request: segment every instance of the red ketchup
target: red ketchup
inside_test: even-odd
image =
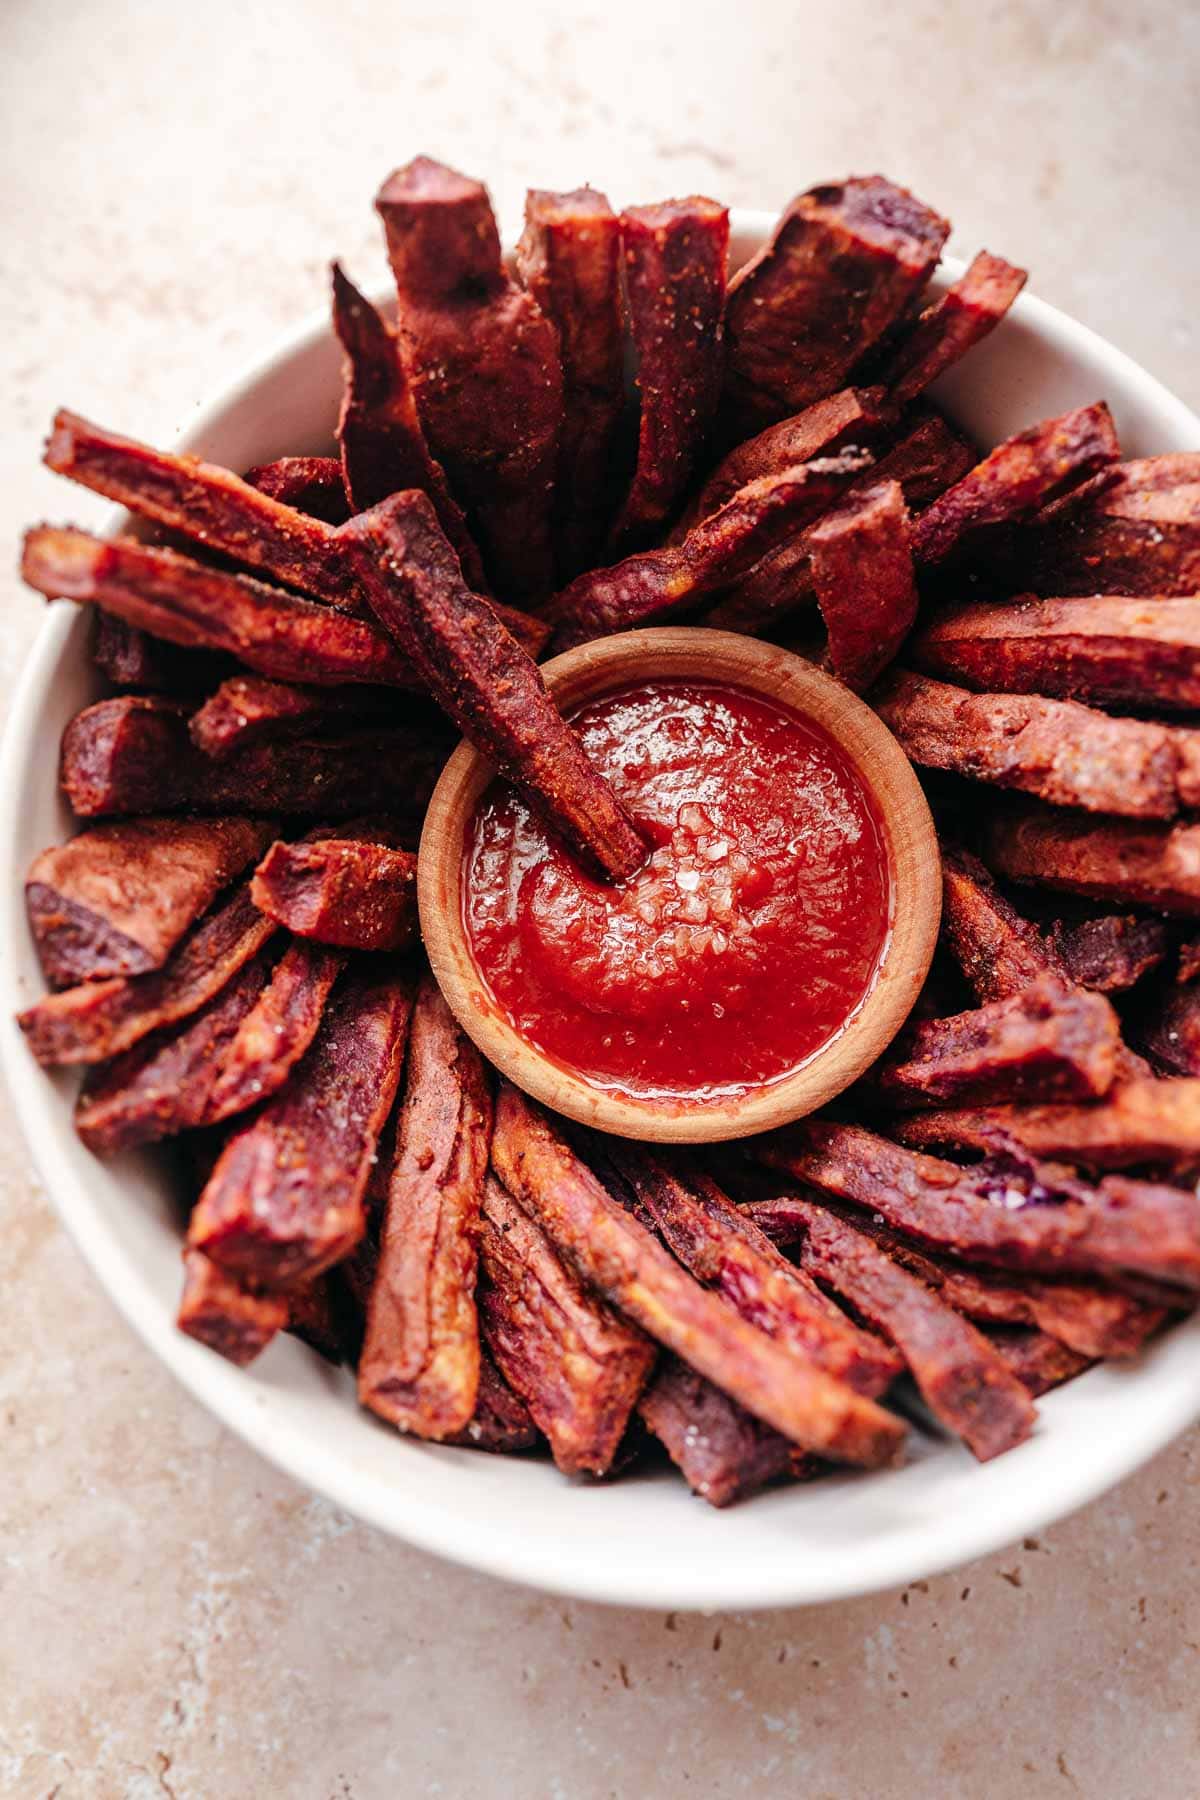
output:
[[[553,840],[508,785],[497,783],[484,795],[467,836],[463,916],[477,967],[511,1024],[527,1041],[598,1088],[626,1096],[702,1102],[743,1095],[796,1071],[845,1027],[873,987],[890,930],[891,885],[884,839],[875,805],[846,755],[821,726],[754,693],[695,680],[655,680],[627,687],[590,702],[572,717],[587,750],[645,831],[652,848],[642,873],[620,888],[595,881]]]

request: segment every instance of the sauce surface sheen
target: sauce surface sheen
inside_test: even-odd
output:
[[[792,1073],[842,1030],[873,987],[890,928],[891,888],[884,838],[875,806],[849,759],[821,726],[748,691],[695,680],[657,680],[623,688],[589,702],[571,716],[587,750],[645,832],[652,847],[643,871],[624,888],[606,886],[586,874],[505,783],[495,783],[482,798],[467,836],[463,889],[464,920],[476,965],[515,1030],[541,1051],[605,1091],[640,1097],[712,1100],[743,1094]]]

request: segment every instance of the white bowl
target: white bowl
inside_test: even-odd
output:
[[[678,1609],[792,1605],[862,1594],[930,1575],[1038,1530],[1118,1482],[1200,1415],[1200,1318],[1175,1329],[1130,1366],[1103,1366],[1044,1399],[1032,1441],[982,1468],[958,1445],[914,1432],[908,1464],[887,1473],[835,1475],[816,1484],[775,1490],[723,1513],[711,1510],[669,1472],[603,1484],[565,1480],[545,1461],[498,1458],[406,1440],[355,1405],[353,1381],[291,1338],[282,1338],[248,1371],[239,1371],[174,1330],[181,1272],[178,1216],[159,1162],[148,1154],[101,1162],[84,1150],[71,1127],[72,1075],[43,1073],[26,1049],[12,1016],[43,990],[25,917],[20,879],[35,854],[74,828],[54,783],[59,737],[68,719],[100,691],[86,652],[87,614],[63,601],[52,606],[19,685],[0,761],[0,857],[13,874],[0,896],[0,1028],[4,1069],[34,1162],[67,1227],[123,1315],[199,1401],[291,1476],[374,1525],[431,1551],[506,1578],[590,1600]],[[1128,358],[1042,301],[1023,295],[1000,330],[942,383],[938,397],[975,437],[987,445],[1036,420],[1102,396],[1110,401],[1127,455],[1199,448],[1200,421]],[[283,454],[328,450],[336,411],[340,359],[323,315],[293,334],[198,417],[182,443],[239,469]],[[735,260],[748,254],[771,227],[766,214],[734,216]],[[70,519],[73,494],[64,486],[56,514]]]

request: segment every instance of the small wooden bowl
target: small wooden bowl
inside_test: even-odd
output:
[[[622,1097],[601,1091],[521,1038],[498,1006],[474,962],[464,923],[461,891],[465,836],[480,798],[495,776],[492,767],[469,744],[460,745],[443,771],[429,805],[418,857],[418,899],[425,947],[442,992],[460,1024],[486,1057],[519,1088],[559,1113],[614,1135],[664,1142],[693,1143],[729,1140],[779,1127],[818,1108],[852,1083],[881,1053],[904,1022],[924,981],[933,954],[940,919],[941,873],[936,833],[924,796],[905,754],[875,712],[833,678],[790,651],[741,635],[679,626],[626,633],[581,646],[548,662],[541,673],[565,714],[602,693],[645,679],[704,679],[762,694],[818,723],[838,742],[874,798],[883,829],[892,880],[892,924],[874,987],[844,1029],[796,1071],[744,1096],[707,1103]]]

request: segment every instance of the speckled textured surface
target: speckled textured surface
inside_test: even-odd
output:
[[[0,1137],[0,1792],[16,1800],[269,1794],[295,1800],[388,1800],[394,1795],[600,1797],[645,1794],[857,1796],[1194,1796],[1200,1755],[1200,1434],[1194,1433],[1105,1500],[1035,1541],[906,1592],[805,1612],[703,1618],[609,1611],[539,1598],[437,1563],[356,1525],[278,1476],[188,1400],[129,1335],[59,1229],[5,1112]],[[36,450],[60,401],[154,440],[170,440],[198,403],[279,330],[321,303],[324,262],[338,252],[364,280],[384,275],[370,198],[382,173],[420,147],[487,176],[506,219],[516,217],[524,185],[594,181],[624,199],[701,189],[738,204],[774,206],[811,180],[883,167],[954,217],[959,252],[986,245],[1032,267],[1035,289],[1109,336],[1198,406],[1195,301],[1200,282],[1193,181],[1200,154],[1200,13],[1176,5],[1087,0],[964,7],[695,0],[682,27],[672,6],[507,4],[418,9],[408,0],[179,7],[143,0],[4,0],[0,20],[4,544],[32,517],[96,518],[101,508],[39,470]],[[0,681],[8,688],[39,621],[39,605],[8,577]]]

